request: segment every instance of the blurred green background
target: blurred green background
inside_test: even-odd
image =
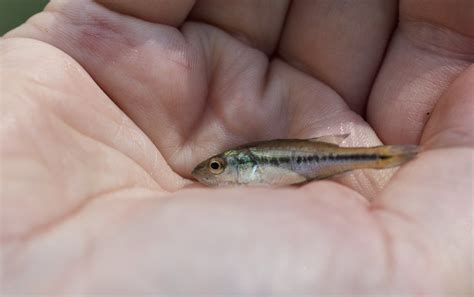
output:
[[[24,22],[31,16],[38,12],[42,10],[48,2],[48,0],[0,0],[0,36]]]

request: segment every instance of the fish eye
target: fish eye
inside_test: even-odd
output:
[[[209,162],[208,167],[210,172],[214,174],[219,174],[223,172],[224,170],[225,163],[223,159],[219,158],[215,157],[217,158],[212,158]]]

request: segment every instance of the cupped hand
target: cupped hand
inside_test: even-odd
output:
[[[51,2],[45,10],[1,39],[2,111],[1,231],[2,291],[6,293],[169,294],[235,294],[423,293],[472,294],[474,91],[474,2],[469,0],[397,1],[218,1],[108,1],[66,0]],[[210,189],[194,185],[189,178],[194,164],[226,148],[252,141],[279,138],[303,138],[342,133],[351,133],[344,146],[421,143],[423,152],[392,175],[393,171],[362,170],[328,181],[315,181],[299,187]]]

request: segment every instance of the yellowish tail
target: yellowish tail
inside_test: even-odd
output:
[[[385,146],[381,146],[374,148],[375,152],[378,157],[373,167],[379,169],[386,168],[398,166],[414,158],[420,150],[420,147],[416,145],[387,145]]]

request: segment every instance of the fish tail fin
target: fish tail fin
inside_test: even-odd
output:
[[[380,146],[375,149],[378,156],[378,160],[376,161],[375,168],[379,169],[393,167],[398,166],[414,158],[420,151],[420,147],[416,145],[388,145],[384,146]]]

